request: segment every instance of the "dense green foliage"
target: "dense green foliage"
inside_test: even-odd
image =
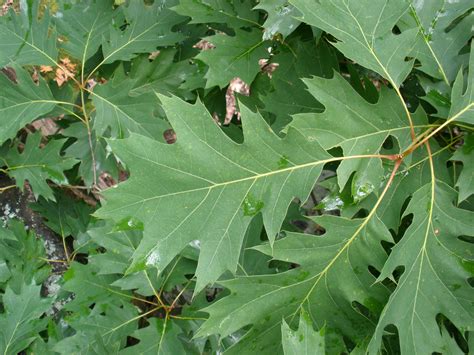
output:
[[[4,206],[0,233],[0,353],[75,354],[362,354],[460,354],[474,351],[473,269],[474,199],[472,160],[474,156],[474,5],[473,1],[361,0],[43,0],[9,1],[0,10],[0,137],[1,175],[12,184],[0,186],[0,193],[17,187],[34,197],[33,207],[62,244],[63,261],[35,230],[28,230]]]

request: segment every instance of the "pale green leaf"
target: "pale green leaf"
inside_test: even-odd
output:
[[[112,148],[131,170],[131,178],[117,188],[106,191],[106,205],[96,213],[100,217],[118,220],[130,216],[142,221],[145,227],[144,238],[134,257],[132,270],[149,265],[154,265],[161,271],[184,247],[194,240],[199,240],[201,250],[197,271],[197,290],[214,281],[226,270],[235,272],[245,231],[253,216],[261,211],[269,239],[273,240],[280,227],[289,204],[295,196],[305,201],[329,155],[315,142],[309,143],[295,130],[291,129],[285,139],[279,139],[265,123],[261,117],[243,108],[243,127],[245,140],[243,144],[236,144],[223,133],[200,102],[190,106],[176,98],[160,97],[169,120],[178,137],[176,144],[167,145],[136,135],[121,141],[110,141]],[[180,205],[179,210],[168,207]]]
[[[289,4],[288,0],[261,0],[255,8],[263,10],[267,12],[267,17],[263,26],[265,29],[263,36],[264,40],[272,39],[275,35],[280,34],[284,38],[291,34],[301,22],[296,18],[301,15],[295,7]]]
[[[166,355],[170,354],[177,355],[182,355],[189,354],[184,347],[180,339],[180,334],[182,333],[178,326],[170,320],[153,318],[149,320],[150,324],[146,327],[138,330],[133,333],[132,336],[141,341],[136,345],[126,348],[119,353],[122,355],[130,355],[141,354],[146,355],[150,354],[159,355]]]

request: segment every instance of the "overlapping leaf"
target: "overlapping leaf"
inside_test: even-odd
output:
[[[109,0],[89,0],[74,4],[65,4],[56,18],[57,27],[62,37],[60,44],[62,49],[71,56],[83,62],[87,61],[90,57],[96,53],[102,43],[104,35],[108,33],[113,13],[112,9],[113,5],[113,1]]]
[[[37,0],[29,2],[24,2],[17,13],[12,9],[4,16],[0,16],[0,67],[3,67],[14,62],[19,65],[53,65],[56,63],[58,52],[56,45],[57,35],[55,30],[50,23],[51,17],[48,9],[41,11],[41,3]]]
[[[415,56],[421,63],[419,69],[431,76],[437,78],[444,80],[448,85],[453,81],[466,56],[467,55],[459,53],[473,35],[474,13],[468,11],[474,6],[468,1],[462,1],[456,2],[448,1],[434,0],[432,1],[413,1],[410,10],[404,18],[408,26],[414,27],[418,27],[420,31],[419,38],[414,49]]]
[[[172,9],[181,15],[191,17],[191,23],[217,23],[226,24],[232,27],[237,28],[258,24],[258,13],[252,11],[251,2],[243,0],[182,0]]]
[[[379,280],[390,277],[397,267],[403,266],[404,270],[396,289],[392,294],[381,315],[369,348],[371,353],[377,353],[385,327],[390,324],[395,324],[399,333],[401,353],[406,354],[420,352],[427,353],[442,352],[446,345],[446,338],[441,336],[436,317],[441,314],[447,317],[458,329],[469,330],[474,321],[474,314],[471,301],[472,289],[468,282],[472,274],[468,271],[472,266],[472,247],[466,238],[473,236],[474,226],[474,216],[472,212],[453,207],[456,192],[442,182],[433,181],[418,190],[403,215],[413,215],[413,220],[402,239],[394,248],[382,270]]]
[[[418,29],[407,30],[398,35],[391,33],[398,21],[408,10],[409,5],[406,0],[395,1],[387,0],[322,0],[317,2],[309,0],[290,0],[303,14],[302,20],[329,33],[341,42],[333,43],[345,56],[376,72],[388,80],[396,87],[400,86],[412,68],[413,60],[405,60],[410,54],[415,44],[415,39]]]
[[[275,275],[243,277],[222,282],[231,294],[204,310],[210,313],[210,318],[204,323],[198,335],[216,333],[225,336],[246,325],[253,324],[252,328],[230,353],[252,352],[258,349],[271,352],[276,350],[280,341],[280,326],[282,318],[289,322],[293,321],[295,315],[304,307],[318,328],[325,327],[336,330],[358,343],[373,332],[373,322],[389,294],[387,289],[380,285],[374,284],[375,278],[368,270],[368,265],[381,268],[387,257],[380,241],[391,241],[390,233],[376,216],[369,220],[359,219],[351,220],[333,216],[321,216],[313,220],[327,230],[323,236],[313,236],[288,232],[286,237],[275,242],[273,249],[269,245],[257,247],[258,250],[271,255],[276,259],[295,263],[301,266],[293,270]],[[369,316],[363,314],[354,304],[362,305],[368,310]]]
[[[316,78],[304,80],[311,94],[325,106],[325,111],[321,113],[295,115],[291,126],[297,129],[311,141],[318,141],[326,150],[340,145],[346,155],[371,154],[378,154],[385,140],[391,135],[395,137],[402,150],[408,146],[411,141],[409,131],[410,127],[403,108],[394,92],[385,89],[381,91],[379,101],[375,104],[370,104],[357,93],[344,78],[335,72],[333,79]],[[352,183],[352,192],[356,200],[361,200],[377,188],[384,177],[385,173],[381,160],[376,158],[369,160],[353,160],[343,161],[338,169],[338,182],[341,189],[343,188],[352,173],[356,173]],[[414,117],[415,124],[424,127],[427,123],[425,114],[420,110]]]

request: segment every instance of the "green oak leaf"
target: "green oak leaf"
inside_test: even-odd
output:
[[[264,41],[272,39],[276,35],[280,33],[284,39],[293,32],[301,22],[296,18],[302,15],[295,7],[289,4],[288,0],[261,0],[254,9],[260,9],[266,11],[268,15],[263,26],[265,29],[263,36]]]
[[[110,0],[87,0],[73,5],[66,3],[60,11],[60,16],[55,17],[58,30],[62,38],[60,44],[60,48],[72,57],[76,58],[84,64],[93,55],[97,52],[102,43],[103,38],[109,30],[113,14],[113,2]]]
[[[39,337],[39,332],[45,330],[48,320],[44,318],[40,319],[43,314],[50,309],[52,298],[42,298],[40,294],[41,289],[41,285],[36,285],[34,283],[23,285],[17,294],[9,287],[7,287],[2,297],[4,311],[0,315],[0,352],[3,354],[17,354],[28,347],[29,344]]]
[[[260,116],[243,107],[243,128],[245,140],[243,144],[237,144],[227,137],[215,123],[200,101],[192,106],[178,99],[160,96],[166,114],[178,137],[174,145],[161,144],[142,136],[132,135],[129,139],[109,141],[114,151],[130,168],[131,178],[117,188],[105,192],[106,204],[96,212],[97,217],[119,220],[129,216],[144,222],[144,238],[134,256],[131,271],[151,265],[162,271],[179,252],[192,241],[199,240],[201,249],[197,271],[197,290],[214,281],[227,269],[235,273],[244,234],[253,216],[261,212],[269,238],[273,241],[283,221],[289,204],[296,195],[302,202],[306,200],[326,160],[332,158],[316,143],[307,141],[295,129],[290,129],[286,138],[282,140],[275,135]],[[286,157],[285,164],[281,164],[282,156]],[[168,208],[181,205],[180,209]]]
[[[138,344],[123,349],[119,354],[124,355],[147,354],[166,355],[170,354],[177,355],[182,355],[189,354],[184,347],[180,339],[180,336],[182,332],[180,328],[170,320],[164,320],[156,318],[151,318],[147,327],[135,331],[132,336],[140,341]]]
[[[340,74],[335,73],[333,79],[317,78],[303,80],[311,94],[324,105],[325,109],[323,113],[306,113],[295,115],[294,120],[290,125],[298,130],[311,141],[318,141],[324,149],[328,149],[340,146],[345,155],[379,154],[385,140],[390,136],[395,136],[402,151],[411,144],[410,127],[404,109],[394,91],[384,88],[380,91],[380,96],[376,104],[371,104],[361,97]],[[352,193],[357,202],[363,199],[373,191],[377,190],[385,175],[381,160],[377,159],[347,160],[340,163],[337,177],[340,189],[344,187],[353,172],[356,176],[352,181]],[[423,111],[420,109],[412,116],[417,132],[427,127],[427,119]]]
[[[467,14],[465,17],[460,17],[472,9],[472,4],[468,1],[454,1],[432,0],[430,1],[413,1],[409,11],[404,17],[407,27],[417,27],[420,31],[417,42],[414,48],[414,56],[420,61],[421,65],[416,69],[420,70],[433,77],[444,80],[448,85],[453,81],[459,69],[464,63],[467,54],[459,54],[474,34],[474,13]],[[457,21],[458,17],[462,20]]]
[[[191,17],[191,24],[210,23],[217,23],[229,25],[230,27],[237,28],[258,25],[258,12],[252,10],[252,2],[244,0],[180,0],[178,4],[172,8],[176,12],[181,15]]]
[[[13,138],[20,129],[28,123],[49,112],[60,102],[56,101],[45,81],[40,78],[37,86],[33,81],[29,73],[24,69],[16,65],[12,65],[9,70],[13,70],[15,81],[11,80],[3,71],[0,74],[0,87],[2,88],[0,92],[0,144],[9,138]]]
[[[33,0],[35,1],[22,2],[18,13],[12,9],[4,16],[0,16],[0,68],[10,64],[14,62],[18,65],[57,65],[58,50],[56,46],[57,36],[55,28],[50,24],[51,16],[48,11],[43,10],[40,17],[41,0]]]
[[[318,1],[306,0],[290,0],[290,2],[300,10],[303,15],[301,20],[309,24],[317,27],[333,35],[338,41],[332,44],[347,57],[376,72],[389,81],[394,86],[398,88],[412,69],[414,60],[404,60],[412,53],[418,29],[410,29],[398,35],[393,34],[392,30],[400,19],[408,10],[409,6],[406,0],[393,1],[389,0],[322,0]]]
[[[325,326],[328,331],[337,331],[357,343],[361,341],[372,334],[377,316],[389,295],[388,289],[381,285],[374,283],[376,279],[368,270],[368,264],[378,269],[382,267],[387,257],[386,253],[381,245],[381,241],[391,241],[390,233],[376,215],[368,219],[349,219],[327,215],[312,217],[313,221],[325,228],[326,233],[321,236],[315,236],[296,233],[286,233],[286,237],[275,242],[273,248],[268,244],[254,248],[272,256],[274,259],[295,263],[300,267],[275,275],[270,275],[243,277],[219,282],[230,291],[228,295],[203,310],[211,315],[200,329],[197,336],[204,336],[215,333],[226,336],[245,326],[252,324],[252,328],[248,332],[236,345],[229,350],[229,354],[248,353],[260,348],[269,353],[276,351],[280,344],[280,327],[282,319],[291,324],[304,307],[317,328]],[[369,310],[363,314],[353,305],[358,305]],[[258,334],[265,334],[264,338]]]
[[[158,102],[156,95],[151,92],[146,92],[139,95],[135,95],[131,92],[134,88],[137,80],[127,77],[124,71],[119,68],[115,73],[113,78],[105,84],[96,86],[91,93],[92,101],[96,109],[96,113],[94,119],[94,128],[97,134],[101,135],[109,128],[112,137],[122,137],[127,136],[132,132],[153,138],[161,137],[163,133],[169,126],[163,119],[156,117],[155,112]]]
[[[472,153],[474,149],[474,136],[473,134],[467,136],[463,144],[454,154],[450,160],[463,162],[463,168],[458,178],[456,183],[456,187],[458,187],[459,191],[458,201],[460,202],[466,199],[471,196],[474,192],[474,167],[472,163]]]
[[[455,120],[474,125],[474,43],[471,43],[471,48],[469,66],[469,73],[465,79],[461,69],[459,72],[452,89],[452,103],[450,113],[450,120]],[[465,86],[465,81],[467,81],[467,86]]]
[[[195,58],[200,60],[209,66],[208,71],[205,76],[206,80],[206,89],[217,85],[221,88],[226,87],[234,77],[238,77],[248,84],[252,83],[255,77],[260,72],[259,60],[268,57],[268,51],[259,31],[254,29],[247,31],[236,29],[234,36],[230,36],[223,33],[204,38],[216,47],[213,49],[202,51]]]
[[[282,333],[282,340],[283,350],[285,355],[325,355],[324,327],[318,332],[313,329],[312,321],[307,312],[302,309],[300,316],[299,327],[297,331],[292,330],[284,320],[282,323],[281,329]]]
[[[63,172],[71,168],[78,162],[75,158],[61,156],[61,149],[66,139],[50,140],[42,149],[40,146],[42,136],[39,131],[29,135],[25,144],[23,152],[19,153],[16,147],[11,149],[3,160],[7,166],[8,174],[16,180],[16,184],[22,189],[24,188],[24,182],[28,181],[36,199],[40,195],[47,199],[55,200],[52,189],[47,185],[47,180],[51,180],[57,184],[66,184],[69,182]]]
[[[392,274],[398,267],[403,266],[404,270],[393,293],[384,308],[369,346],[370,353],[377,354],[385,327],[389,324],[394,324],[398,329],[401,353],[406,354],[420,352],[424,353],[441,352],[446,340],[441,336],[437,320],[439,314],[446,316],[458,329],[469,330],[474,322],[474,314],[471,301],[472,289],[467,280],[472,276],[473,248],[469,242],[458,237],[463,236],[474,236],[474,216],[472,212],[454,207],[453,202],[456,198],[456,192],[447,185],[438,181],[432,181],[415,192],[411,201],[405,211],[404,216],[413,215],[413,220],[400,242],[395,245],[377,280],[392,278]]]
[[[102,41],[102,50],[104,58],[101,62],[101,64],[111,63],[119,60],[125,61],[133,58],[140,53],[149,53],[156,50],[158,46],[167,46],[172,45],[183,39],[183,35],[172,31],[172,27],[184,19],[169,9],[177,1],[161,0],[155,0],[152,5],[148,5],[143,1],[131,1],[125,6],[121,6],[117,9],[123,11],[123,17],[118,15],[114,22],[110,26],[110,31]],[[121,20],[125,28],[123,30]]]

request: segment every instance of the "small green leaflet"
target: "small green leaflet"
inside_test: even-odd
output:
[[[40,131],[28,136],[23,152],[19,153],[17,149],[12,149],[5,158],[8,174],[16,180],[16,185],[23,189],[26,179],[30,184],[36,198],[40,195],[47,199],[54,200],[54,195],[52,190],[48,185],[46,180],[48,179],[58,184],[68,184],[67,179],[63,172],[73,167],[78,161],[73,158],[61,156],[60,152],[65,140],[52,140],[46,144],[42,149],[40,145],[42,137]]]
[[[455,161],[459,161],[463,163],[463,167],[461,172],[457,180],[456,185],[459,190],[459,195],[458,200],[459,202],[463,201],[469,197],[474,193],[474,166],[472,163],[472,159],[471,155],[474,150],[474,135],[471,134],[467,136],[462,147],[457,150],[452,157],[451,160]]]
[[[284,38],[291,34],[301,22],[296,18],[301,15],[297,9],[286,0],[261,0],[254,9],[266,10],[268,16],[263,26],[265,29],[263,36],[263,40],[268,40],[279,34]]]
[[[313,330],[312,321],[307,312],[302,309],[299,322],[299,327],[297,331],[292,330],[284,320],[281,327],[283,350],[285,355],[324,355],[325,353],[324,328],[319,332]]]
[[[434,181],[420,188],[414,195],[404,214],[406,216],[413,214],[413,220],[400,242],[395,245],[379,276],[378,281],[390,278],[397,267],[404,266],[404,271],[395,290],[392,294],[381,315],[369,347],[369,353],[377,354],[385,327],[389,324],[393,324],[397,327],[400,339],[400,349],[402,354],[443,352],[446,345],[445,338],[441,337],[436,317],[440,314],[446,316],[462,333],[471,329],[474,319],[472,304],[472,288],[467,281],[471,276],[473,262],[471,242],[465,238],[474,236],[474,213],[454,207],[453,202],[456,198],[455,191],[442,182]]]
[[[471,43],[471,48],[469,66],[469,73],[467,77],[467,86],[464,91],[465,83],[465,79],[461,69],[452,88],[452,103],[450,113],[450,120],[456,120],[470,124],[474,124],[474,43]]]
[[[237,144],[228,138],[214,122],[205,108],[199,101],[193,106],[178,99],[160,96],[167,117],[179,138],[174,145],[161,144],[141,136],[133,135],[127,140],[109,140],[112,149],[131,169],[131,178],[116,189],[109,189],[105,194],[107,202],[96,214],[99,218],[111,218],[117,221],[126,217],[132,217],[142,221],[145,227],[144,238],[134,256],[132,270],[150,265],[156,266],[160,271],[187,245],[194,240],[200,240],[201,251],[197,271],[197,290],[214,281],[227,270],[235,272],[245,231],[254,214],[260,211],[270,240],[274,240],[284,218],[289,204],[295,196],[305,202],[326,160],[332,159],[317,143],[308,141],[294,129],[290,129],[285,139],[278,139],[261,117],[242,107],[245,144]],[[245,213],[245,204],[261,202],[261,208],[251,213]],[[281,157],[286,157],[286,166],[281,165]],[[183,206],[177,210],[169,206]]]
[[[338,39],[333,45],[349,58],[374,71],[391,82],[394,86],[398,88],[411,70],[414,60],[404,61],[413,49],[418,29],[410,29],[398,35],[393,34],[392,30],[399,20],[408,10],[408,2],[404,0],[321,0],[317,2],[312,0],[290,0],[302,13],[302,21],[326,31]]]

